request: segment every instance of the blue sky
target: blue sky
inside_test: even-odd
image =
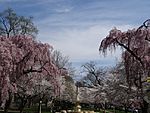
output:
[[[9,7],[12,8],[20,15],[29,16],[33,16],[35,25],[39,28],[38,40],[48,43],[54,46],[54,48],[59,50],[65,55],[69,56],[70,60],[72,61],[74,65],[79,65],[82,63],[92,60],[98,61],[102,65],[112,65],[118,60],[120,56],[120,52],[118,51],[112,54],[108,53],[108,55],[105,59],[101,54],[100,56],[98,50],[100,42],[104,37],[108,35],[109,31],[114,27],[125,31],[132,28],[140,26],[144,20],[148,19],[150,15],[149,13],[150,9],[150,0],[0,0],[0,12]]]

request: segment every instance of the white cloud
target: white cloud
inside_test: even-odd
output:
[[[73,8],[73,6],[66,6],[58,4],[57,7],[54,8],[54,11],[57,13],[66,13],[70,12]]]
[[[61,50],[64,55],[68,55],[73,62],[77,61],[77,62],[89,60],[102,60],[107,61],[114,60],[116,56],[120,58],[119,51],[111,55],[109,51],[107,58],[105,58],[99,54],[98,48],[99,50],[100,41],[107,36],[110,30],[115,27],[124,31],[134,27],[136,27],[129,24],[137,25],[139,21],[143,20],[148,17],[147,12],[149,10],[149,6],[144,6],[149,3],[149,1],[145,2],[140,2],[135,4],[135,0],[129,3],[125,1],[118,2],[118,0],[114,2],[106,1],[93,1],[85,2],[78,0],[42,0],[36,0],[36,2],[29,0],[0,0],[0,3],[2,3],[1,7],[12,6],[14,7],[23,14],[27,14],[35,16],[35,22],[38,27],[39,31],[39,40],[53,45],[55,49]],[[139,4],[143,6],[139,10]],[[132,9],[134,4],[136,11]],[[121,2],[125,5],[120,5]],[[25,11],[26,8],[29,11]],[[141,18],[139,20],[139,14]]]
[[[71,9],[67,8],[63,9],[56,9],[55,11],[59,13],[65,13],[70,12]]]
[[[41,32],[39,36],[42,41],[43,39],[43,41],[53,45],[55,49],[57,49],[61,51],[66,55],[68,55],[72,61],[83,60],[97,60],[101,58],[103,59],[102,55],[100,57],[99,52],[98,50],[100,43],[100,41],[107,36],[109,32],[114,26],[115,25],[106,26],[103,24],[101,25],[97,25],[82,29],[78,28],[74,28],[72,29],[66,28],[56,31],[51,32],[46,29],[43,28],[44,33]],[[130,29],[128,28],[132,28],[132,26],[128,25],[118,25],[117,28],[122,30],[124,31]],[[116,54],[110,55],[110,52],[108,52],[108,56],[107,59],[114,59],[114,57],[116,57],[120,56],[118,51]],[[45,37],[49,37],[49,38],[45,40],[44,36]]]

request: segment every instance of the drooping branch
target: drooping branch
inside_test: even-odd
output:
[[[145,28],[147,31],[150,27],[150,19],[147,19],[144,23],[143,21],[143,25],[142,25],[137,29],[137,33],[140,29]],[[150,38],[148,38],[148,33],[149,35],[148,30],[145,38],[145,40],[150,42]]]
[[[122,43],[120,43],[116,38],[116,41],[118,44],[119,45],[125,49],[134,57],[135,57],[135,59],[139,61],[142,66],[143,68],[144,66],[144,65],[140,57],[137,56],[139,55],[137,55],[129,48]]]
[[[147,19],[144,23],[143,21],[143,26],[146,28],[150,27],[150,19]]]
[[[102,40],[99,51],[103,51],[104,54],[104,56],[106,51],[111,49],[112,50],[119,46],[123,48],[124,50],[124,52],[122,52],[122,56],[124,63],[126,75],[126,78],[129,85],[134,85],[140,89],[142,89],[143,86],[142,86],[145,81],[144,79],[148,76],[149,76],[150,70],[149,72],[150,60],[150,42],[150,19],[147,19],[137,30],[135,29],[134,29],[123,32],[117,29],[116,28],[111,30],[108,36]]]

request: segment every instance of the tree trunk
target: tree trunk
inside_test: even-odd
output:
[[[48,99],[46,99],[45,102],[45,106],[47,109],[48,105]]]
[[[128,113],[128,110],[125,104],[124,108],[125,106],[125,113]]]
[[[10,102],[11,103],[8,99],[5,104],[4,111],[4,113],[8,113],[8,110],[10,106]]]
[[[21,101],[19,108],[20,113],[22,113],[25,106],[27,102],[27,99],[23,98],[20,99]]]
[[[150,104],[148,104],[148,107],[147,112],[150,113]]]
[[[12,100],[12,93],[10,91],[9,94],[8,101],[7,99],[5,105],[4,109],[4,113],[8,113],[8,110],[11,104]]]
[[[32,103],[32,98],[28,99],[28,108],[30,108]]]
[[[9,38],[10,34],[11,33],[7,32],[7,38]]]
[[[149,108],[148,110],[149,105],[143,98],[143,105],[141,109],[142,111],[142,113],[150,113]]]
[[[22,113],[24,108],[23,106],[20,108],[19,109],[20,113]]]

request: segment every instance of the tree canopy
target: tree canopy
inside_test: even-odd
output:
[[[55,91],[54,92],[56,96],[58,93],[58,88],[60,84],[60,76],[62,71],[58,69],[58,67],[52,62],[51,51],[52,53],[52,48],[53,47],[48,44],[44,44],[34,40],[33,38],[24,36],[14,36],[9,38],[0,36],[0,79],[0,100],[1,104],[6,103],[9,99],[9,95],[17,92],[20,87],[24,87],[23,85],[19,84],[21,80],[22,81],[26,81],[28,84],[26,91],[31,92],[32,86],[34,82],[35,84],[37,80],[41,78],[46,80],[50,83]]]
[[[111,30],[109,34],[106,38],[102,40],[99,50],[106,54],[106,50],[109,48],[114,49],[118,46],[120,46],[125,50],[122,55],[122,57],[124,60],[127,75],[133,75],[134,77],[135,73],[138,75],[142,73],[145,76],[150,76],[149,73],[150,75],[150,33],[149,22],[150,20],[148,20],[144,22],[142,26],[141,26],[137,29],[127,30],[129,31],[123,32],[115,28]],[[139,73],[136,73],[137,72]]]
[[[7,9],[0,13],[0,35],[2,36],[6,36],[8,37],[18,35],[26,35],[35,36],[38,32],[37,28],[32,21],[33,18],[31,17],[27,17],[21,16],[16,14],[15,11],[10,8]]]
[[[116,47],[120,46],[123,48],[122,57],[124,63],[127,81],[130,87],[132,86],[136,86],[139,94],[139,96],[143,102],[143,109],[142,109],[144,113],[147,113],[147,108],[144,108],[147,106],[143,97],[144,97],[144,93],[143,89],[146,88],[144,83],[146,82],[147,77],[149,77],[150,75],[150,19],[149,19],[145,21],[139,28],[130,30],[123,32],[122,31],[117,29],[117,28],[112,29],[107,37],[103,39],[100,45],[99,51],[103,52],[105,56],[108,48],[112,50],[116,49]]]

